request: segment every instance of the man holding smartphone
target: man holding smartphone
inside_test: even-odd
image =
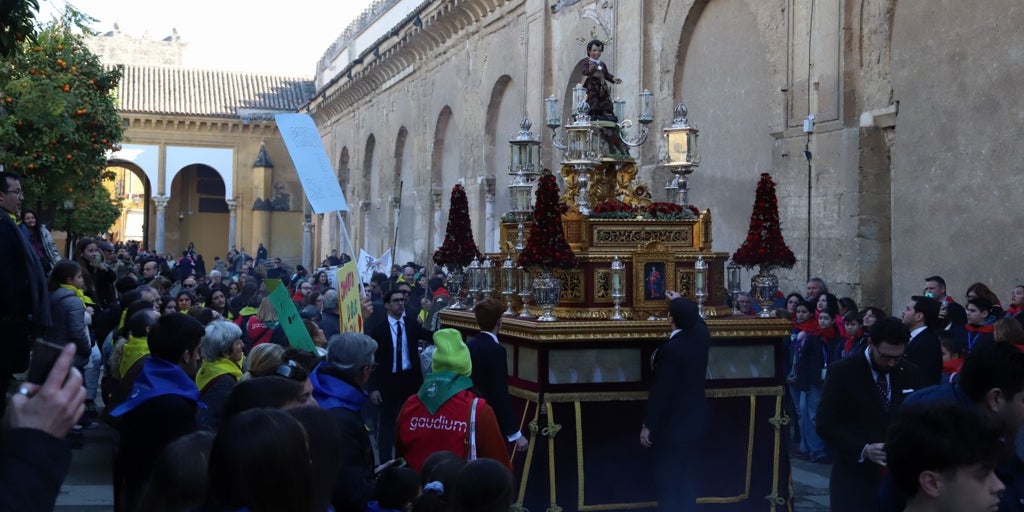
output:
[[[0,345],[0,389],[7,390],[13,374],[27,369],[31,338],[41,335],[50,322],[50,307],[45,274],[38,258],[17,223],[17,216],[25,195],[18,174],[3,171],[0,166],[0,240],[0,268],[5,269],[0,278],[0,332],[5,333],[5,340]],[[0,416],[6,408],[6,400],[0,400]]]

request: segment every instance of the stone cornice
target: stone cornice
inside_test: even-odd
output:
[[[429,4],[418,16],[420,22],[418,27],[411,19],[404,21],[340,72],[337,77],[317,92],[314,99],[304,108],[320,126],[327,125],[355,104],[373,95],[401,73],[409,74],[411,68],[474,33],[473,27],[488,24],[525,5],[525,0],[447,0]]]
[[[199,117],[191,116],[170,116],[155,114],[138,114],[121,112],[121,116],[126,123],[126,130],[145,130],[188,133],[211,133],[249,135],[269,135],[277,132],[276,122],[268,121],[244,122],[240,119]]]

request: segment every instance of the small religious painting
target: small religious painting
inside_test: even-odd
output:
[[[644,300],[662,300],[666,299],[665,292],[666,275],[664,262],[648,262],[644,264]]]

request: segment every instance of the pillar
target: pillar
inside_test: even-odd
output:
[[[362,217],[362,226],[360,235],[361,243],[360,247],[364,248],[368,248],[369,235],[370,231],[370,219],[369,214],[371,206],[371,202],[368,200],[364,200],[359,203],[360,210]],[[380,257],[382,254],[374,254],[375,257]],[[353,254],[354,258],[358,256],[357,254]]]
[[[166,207],[170,197],[164,195],[153,196],[153,200],[156,206],[156,223],[154,247],[151,249],[158,254],[164,254],[165,248],[164,244],[165,234],[165,217]]]
[[[442,199],[443,189],[436,187],[431,190],[432,204],[433,246],[432,248],[434,252],[443,245],[443,239],[445,232],[446,226],[442,225]]]
[[[228,250],[229,250],[236,245],[237,211],[238,201],[233,199],[226,201],[229,211],[229,222],[228,245]]]
[[[496,236],[498,229],[495,213],[495,203],[496,199],[495,188],[495,178],[491,176],[483,179],[482,183],[483,187],[485,207],[484,226],[484,252],[497,252],[496,245]]]
[[[313,264],[312,246],[313,236],[313,223],[307,215],[302,223],[303,232],[302,245],[302,261],[308,270],[310,270],[318,267],[318,265]]]

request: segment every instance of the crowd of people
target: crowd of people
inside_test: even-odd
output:
[[[6,249],[0,253],[9,271],[2,287],[5,336],[0,386],[16,385],[0,436],[0,510],[51,510],[69,466],[73,447],[82,443],[81,431],[107,422],[115,434],[113,478],[116,510],[295,511],[437,510],[508,511],[514,499],[510,457],[527,446],[508,397],[505,349],[496,341],[503,309],[500,301],[482,301],[474,308],[482,334],[467,341],[454,329],[428,330],[421,325],[431,300],[446,293],[437,275],[413,264],[374,277],[363,302],[364,332],[344,332],[338,314],[338,294],[325,267],[342,265],[348,257],[335,251],[324,259],[325,268],[309,273],[299,264],[292,270],[260,244],[254,257],[239,249],[209,266],[191,243],[179,258],[149,253],[137,243],[117,244],[98,238],[78,238],[70,258],[63,258],[33,212],[20,210],[23,195],[18,175],[0,172],[0,235]],[[279,279],[289,294],[317,351],[295,349],[294,331],[284,328],[267,286],[268,279]],[[36,382],[14,379],[13,375],[39,367],[44,378]],[[44,345],[64,348],[47,353]]]
[[[21,185],[17,174],[0,172],[0,236],[5,244],[2,327],[7,338],[0,367],[0,384],[7,390],[13,375],[46,363],[41,379],[16,383],[0,438],[0,510],[51,510],[82,430],[107,422],[116,434],[113,473],[116,510],[507,511],[513,500],[512,457],[528,447],[508,395],[507,353],[498,341],[504,306],[495,299],[480,300],[472,308],[480,333],[466,341],[460,331],[431,326],[431,313],[447,294],[443,272],[411,263],[372,275],[363,304],[364,332],[345,332],[338,316],[338,295],[326,270],[289,269],[260,243],[255,257],[234,250],[208,268],[191,243],[178,259],[149,253],[139,246],[81,237],[69,258],[62,258],[33,212],[21,210]],[[791,421],[791,456],[832,464],[830,490],[833,510],[939,510],[935,504],[961,503],[951,510],[973,510],[973,503],[1017,511],[1024,498],[1024,460],[1010,447],[1024,421],[1024,286],[1014,287],[1004,309],[997,295],[980,282],[968,287],[963,307],[949,296],[942,277],[930,276],[897,317],[831,294],[822,279],[810,279],[805,292],[778,298],[777,315],[792,320],[791,336],[785,342],[786,405]],[[711,337],[694,304],[666,289],[673,333],[654,360],[655,375],[639,443],[654,450],[659,497],[663,510],[689,510],[696,497],[691,478],[677,478],[697,470],[681,453],[707,433],[709,419],[702,378]],[[297,349],[268,294],[267,279],[281,280],[298,311],[316,352]],[[735,301],[740,314],[754,314],[758,305],[743,293]],[[334,266],[348,258],[332,251],[323,264]],[[43,360],[44,343],[64,349]]]
[[[1021,510],[1024,505],[1024,450],[1011,449],[1024,421],[1024,309],[1024,286],[1012,286],[1005,309],[996,294],[981,282],[970,285],[964,296],[966,308],[948,295],[944,278],[930,275],[922,280],[922,292],[909,297],[903,309],[891,316],[875,305],[861,308],[852,299],[833,296],[822,278],[809,279],[805,293],[794,292],[778,300],[777,316],[792,320],[792,330],[785,344],[786,406],[790,421],[790,456],[832,465],[829,490],[832,511],[888,510]],[[971,472],[971,495],[956,495],[966,489],[925,480],[925,472],[944,481],[963,471]],[[976,415],[963,425],[977,425],[978,432],[964,432],[949,422],[949,406]],[[742,294],[736,304],[741,313],[752,314],[750,297]],[[946,509],[951,502],[961,506]]]

